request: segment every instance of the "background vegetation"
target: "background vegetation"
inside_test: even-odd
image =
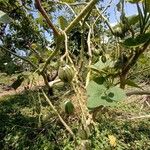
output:
[[[150,114],[150,93],[149,89],[150,79],[150,54],[149,50],[150,38],[150,2],[147,0],[121,0],[115,5],[115,9],[120,15],[117,24],[112,27],[109,18],[108,8],[114,3],[110,0],[107,5],[101,0],[82,1],[68,0],[55,1],[37,0],[0,0],[0,105],[0,149],[64,149],[68,150],[73,149],[134,149],[143,149],[148,150],[150,147]],[[137,9],[137,14],[128,16],[125,7],[129,3]]]

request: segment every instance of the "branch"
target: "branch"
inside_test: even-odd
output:
[[[63,58],[66,58],[71,62],[69,63],[73,64],[73,62],[70,56],[69,56],[68,43],[68,38],[66,33],[64,31],[65,41],[65,51],[64,55],[60,58],[61,62],[65,59]]]
[[[44,62],[44,60],[40,54],[36,49],[30,47],[32,52],[35,53],[36,56],[38,60]]]
[[[87,5],[87,2],[79,2],[77,3],[69,3],[70,6],[76,6],[83,5]]]
[[[58,31],[49,18],[48,14],[46,12],[42,6],[41,4],[41,0],[35,0],[35,4],[36,8],[40,11],[42,15],[45,19],[49,26],[53,31],[55,36],[59,36],[60,35]]]
[[[21,59],[22,60],[23,60],[30,64],[33,68],[38,69],[38,66],[37,66],[27,59],[18,55],[15,53],[9,50],[8,49],[1,46],[0,47],[1,48],[13,55]]]
[[[89,64],[88,65],[90,66],[92,62],[92,56],[91,43],[91,28],[89,28],[88,36],[87,41],[88,48],[89,60]],[[86,78],[86,88],[88,84],[89,84],[91,72],[91,70],[90,68]]]
[[[52,80],[54,81],[49,82],[49,86],[51,87],[58,83],[63,82],[59,79],[55,79],[57,80]]]
[[[98,20],[101,17],[101,15],[105,13],[105,11],[111,6],[112,0],[110,0],[110,1],[107,6],[105,6],[105,8],[103,10],[100,15],[98,15],[98,17],[95,19],[94,23],[91,25],[94,26]],[[98,9],[98,8],[97,8]],[[99,10],[98,11],[99,11]]]
[[[126,92],[127,97],[128,96],[135,95],[150,95],[150,91],[129,91],[131,92]]]
[[[74,15],[76,18],[77,16],[75,12],[70,5],[70,4],[63,2],[58,2],[60,3],[67,6]],[[79,21],[80,25],[82,25],[81,20],[80,23]]]
[[[111,26],[106,17],[103,16],[102,13],[98,8],[99,7],[96,7],[97,11],[98,11],[99,15],[104,21],[110,30],[113,35],[114,35],[114,32]]]
[[[137,61],[141,54],[146,50],[150,43],[150,37],[147,42],[143,45],[143,47],[136,52],[136,53],[132,58],[130,62],[129,60],[129,63],[123,68],[122,73],[122,74],[126,74],[130,69]]]
[[[72,30],[73,26],[74,28],[76,24],[77,25],[82,19],[94,6],[98,1],[99,0],[91,0],[91,2],[89,2],[89,3],[81,12],[68,26],[65,30],[66,33],[68,33]]]
[[[63,124],[66,129],[72,136],[73,137],[75,138],[75,136],[72,130],[71,129],[66,123],[60,115],[53,105],[50,100],[46,95],[44,91],[42,89],[42,92],[46,100],[50,106],[56,114],[60,120],[62,124]]]
[[[143,116],[138,116],[126,118],[131,120],[136,119],[146,119],[150,118],[150,115],[141,115]]]
[[[56,47],[56,48],[48,58],[45,63],[41,72],[43,72],[47,69],[46,68],[54,56],[58,53],[60,45],[58,43]]]
[[[83,5],[87,5],[87,2],[77,2],[75,3],[69,3],[70,6],[76,6]],[[55,0],[49,2],[51,2],[57,4],[64,4],[66,2],[53,1]]]

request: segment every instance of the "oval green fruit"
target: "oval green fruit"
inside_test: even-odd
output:
[[[74,111],[74,107],[73,103],[69,100],[68,100],[64,103],[65,113],[68,114],[72,114]]]
[[[73,68],[68,65],[63,66],[65,67],[60,67],[58,71],[58,77],[64,82],[70,83],[73,79],[74,75],[74,71]]]

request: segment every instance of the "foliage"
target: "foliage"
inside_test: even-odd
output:
[[[88,96],[89,94],[89,98],[87,102],[87,107],[91,109],[94,108],[101,106],[101,105],[106,106],[112,106],[117,104],[117,101],[125,99],[125,94],[123,90],[119,88],[114,86],[115,87],[111,86],[108,88],[103,85],[97,84],[96,82],[92,81],[88,84],[87,91]]]
[[[87,148],[77,148],[80,149],[88,149],[88,147],[96,149],[111,149],[115,148],[120,149],[124,148],[127,149],[131,146],[136,149],[138,144],[141,149],[148,147],[145,141],[149,138],[145,132],[142,132],[144,139],[137,134],[132,134],[129,128],[126,133],[126,127],[123,121],[111,120],[111,116],[101,115],[97,123],[94,117],[94,113],[97,109],[101,113],[108,108],[115,108],[121,100],[125,99],[126,95],[124,90],[127,85],[140,88],[137,82],[130,80],[134,77],[130,73],[135,72],[134,70],[138,65],[138,59],[143,59],[146,64],[144,55],[148,54],[150,39],[150,26],[149,1],[135,0],[120,0],[116,6],[116,9],[120,15],[117,26],[111,27],[109,20],[107,10],[111,6],[112,0],[105,8],[102,1],[95,0],[87,1],[61,0],[63,1],[30,0],[12,1],[8,0],[4,1],[0,0],[0,56],[1,70],[10,74],[19,71],[30,70],[32,74],[36,73],[43,78],[45,86],[40,90],[35,93],[28,90],[22,95],[16,95],[11,102],[7,100],[1,103],[2,125],[0,127],[3,132],[1,146],[5,149],[20,149],[24,148],[31,149],[58,149],[63,146],[66,149],[74,149],[80,145]],[[125,10],[125,5],[128,2],[135,5],[139,14],[127,17]],[[59,106],[60,102],[64,99],[65,95],[64,91],[69,93],[73,91],[75,99],[65,103],[65,112]],[[22,77],[20,75],[12,85],[14,89],[19,88],[24,79],[28,79],[30,75]],[[55,87],[59,82],[63,82],[64,87],[56,94]],[[72,121],[74,114],[78,118],[74,125]],[[92,119],[87,108],[91,109]],[[44,87],[48,88],[46,96]],[[67,64],[66,66],[61,69],[62,64]],[[123,127],[123,133],[118,127]],[[23,131],[25,125],[26,133]],[[23,99],[20,104],[19,99]],[[131,128],[135,125],[131,123]],[[128,124],[126,120],[125,124]],[[21,68],[16,67],[21,66]]]
[[[8,96],[0,99],[0,113],[1,117],[0,126],[0,135],[1,139],[0,144],[1,149],[33,149],[63,149],[69,149],[73,150],[77,147],[63,127],[57,119],[52,110],[48,106],[42,97],[42,115],[48,115],[46,119],[42,121],[42,126],[38,128],[38,113],[36,112],[37,98],[37,91],[33,92],[31,91],[28,93],[24,93],[20,95]],[[116,149],[131,149],[131,147],[134,149],[148,149],[150,143],[148,143],[149,139],[149,125],[150,125],[148,120],[126,121],[128,120],[121,121],[114,119],[119,115],[116,113],[121,111],[130,113],[135,111],[135,114],[141,105],[137,103],[133,103],[128,105],[124,105],[124,103],[120,103],[117,107],[117,111],[110,110],[110,116],[106,113],[100,112],[97,117],[97,121],[94,126],[91,130],[90,136],[88,140],[90,141],[91,145],[90,149],[109,149],[113,148],[110,143],[109,136],[112,135],[116,138]],[[78,136],[81,132],[77,130],[80,125],[79,120],[74,122],[70,122],[67,116],[69,123],[73,129],[76,134],[77,138],[77,142],[79,146],[82,141]],[[56,101],[57,105],[60,105],[59,101]],[[111,116],[114,115],[114,118]]]

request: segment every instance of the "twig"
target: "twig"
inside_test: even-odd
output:
[[[61,122],[69,133],[73,136],[74,139],[75,137],[75,136],[71,129],[66,123],[60,115],[53,105],[50,100],[46,95],[44,91],[42,89],[42,92],[46,100],[50,106],[56,114],[60,120]]]
[[[90,15],[91,11],[91,9],[85,17],[82,23],[82,27],[81,25],[82,29],[81,40],[81,44],[80,57],[79,63],[78,72],[81,71],[81,70],[83,63],[84,60],[83,59],[84,55],[83,57],[84,53],[84,47],[85,49],[84,39],[84,30],[85,24],[90,30],[90,26],[86,21],[87,19]]]
[[[128,96],[135,95],[150,95],[150,91],[132,91],[130,92],[126,92],[127,97]]]
[[[130,76],[134,76],[139,74],[150,70],[150,66],[149,66],[145,68],[144,69],[137,72],[136,73],[132,72],[130,73],[128,78],[130,78]]]
[[[66,5],[74,15],[76,18],[77,16],[75,12],[70,5],[71,4],[69,4],[65,2],[57,2],[60,4]],[[82,25],[81,21],[80,20],[79,24]]]
[[[124,74],[128,73],[128,72],[133,65],[134,67],[134,65],[137,61],[138,59],[145,50],[146,50],[150,43],[150,37],[145,44],[144,44],[142,48],[140,48],[136,51],[135,55],[131,56],[130,55],[131,59],[125,66],[122,70],[122,74]]]
[[[104,21],[110,30],[113,35],[114,35],[114,32],[111,26],[106,17],[103,16],[101,11],[100,11],[98,7],[96,7],[97,11],[99,14],[99,15]]]
[[[92,62],[92,54],[90,42],[92,41],[90,40],[91,34],[91,28],[89,28],[89,31],[87,41],[88,48],[89,60],[89,64],[88,65],[90,66]],[[89,67],[89,71],[86,78],[86,88],[89,83],[90,79],[91,70]]]
[[[150,118],[150,115],[141,115],[143,116],[137,116],[128,118],[126,118],[131,120],[138,119],[143,119]]]
[[[49,82],[49,86],[51,87],[57,83],[61,82],[61,80],[60,79],[56,79],[56,80]]]
[[[81,12],[69,25],[65,30],[66,33],[69,33],[75,25],[79,23],[79,21],[81,21],[84,16],[91,10],[98,1],[99,0],[90,0],[92,1],[88,3],[88,4]]]
[[[106,7],[105,7],[101,13],[101,14],[99,14],[97,18],[95,20],[92,26],[94,26],[98,20],[101,16],[102,13],[103,15],[105,12],[110,6],[112,2],[112,0],[110,0],[110,1]]]
[[[75,3],[69,3],[70,6],[74,6],[83,5],[87,5],[87,2],[77,2]],[[55,1],[53,0],[49,2],[51,2],[57,4],[64,4],[66,2]]]
[[[7,50],[9,49],[2,47],[4,46],[0,46],[0,48],[1,48],[13,55],[21,59],[22,60],[23,60],[30,64],[33,68],[38,69],[38,68],[39,67],[34,64],[29,60],[24,57],[22,57],[18,55],[10,50]]]
[[[41,112],[42,106],[41,99],[39,91],[38,92],[38,107],[40,107],[35,109],[40,109],[36,112],[38,112],[38,127],[41,127],[41,119],[42,113]]]
[[[67,34],[63,31],[64,32],[65,42],[65,51],[64,55],[59,59],[62,61],[63,61],[65,57],[68,58],[68,59],[72,65],[73,63],[73,62],[69,55],[68,44],[68,39]]]
[[[36,49],[30,47],[32,52],[35,53],[35,54],[39,61],[42,60],[40,61],[44,62],[44,60],[40,54]]]
[[[45,19],[51,29],[53,30],[54,34],[56,37],[60,35],[60,34],[49,18],[48,14],[46,12],[42,6],[41,4],[41,0],[35,0],[35,4],[37,9],[41,12],[42,15]]]
[[[69,3],[70,6],[76,6],[83,5],[87,5],[87,2],[77,2],[75,3]]]
[[[45,63],[41,72],[43,72],[47,69],[46,68],[55,55],[57,54],[60,48],[61,44],[57,43],[56,48],[52,53],[47,59]]]

